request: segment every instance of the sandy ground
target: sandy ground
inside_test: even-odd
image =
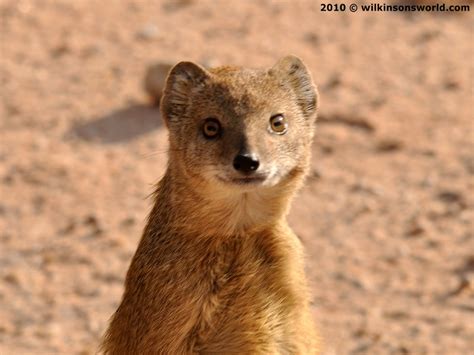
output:
[[[166,164],[166,133],[156,109],[149,105],[140,84],[147,64],[162,61],[194,60],[209,65],[222,63],[258,67],[271,66],[279,57],[292,52],[306,60],[320,89],[322,103],[311,176],[293,206],[289,221],[305,243],[314,298],[314,316],[326,341],[328,351],[338,354],[471,354],[474,346],[474,269],[473,208],[474,204],[473,45],[473,11],[463,14],[337,13],[321,12],[318,1],[178,1],[0,0],[0,354],[92,354],[121,296],[124,275],[137,244],[151,201],[147,199]]]

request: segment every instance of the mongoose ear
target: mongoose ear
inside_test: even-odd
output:
[[[192,62],[180,62],[172,68],[168,75],[160,105],[162,115],[167,125],[171,122],[181,119],[186,115],[186,111],[192,91],[204,85],[206,81],[210,78],[210,73],[202,67]]]
[[[309,71],[302,61],[302,60],[295,56],[290,55],[280,59],[269,71],[270,75],[277,75],[294,90],[298,101],[298,105],[301,107],[302,111],[306,118],[313,118],[317,110],[318,104],[318,94]]]

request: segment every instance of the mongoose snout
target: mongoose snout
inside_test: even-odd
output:
[[[255,154],[243,153],[245,154],[238,154],[235,158],[233,162],[233,165],[234,169],[245,175],[249,175],[256,171],[258,168],[260,164],[259,160]]]

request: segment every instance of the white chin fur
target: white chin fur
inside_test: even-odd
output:
[[[221,171],[211,170],[206,170],[202,172],[204,178],[208,181],[216,182],[214,184],[225,189],[235,190],[243,192],[251,191],[260,187],[271,187],[276,185],[280,182],[281,178],[278,173],[278,168],[274,165],[272,165],[264,171],[255,174],[254,177],[256,177],[255,181],[251,181],[253,176],[248,177],[250,181],[246,182],[236,181],[240,179],[244,180],[246,178],[239,175],[232,171],[230,172],[223,169]],[[261,176],[264,179],[257,179]]]

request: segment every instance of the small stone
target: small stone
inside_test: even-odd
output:
[[[4,104],[8,115],[11,116],[15,116],[21,113],[22,112],[19,106],[14,104],[15,103],[8,102]]]
[[[451,203],[459,203],[461,200],[462,202],[462,197],[460,193],[453,191],[449,191],[445,190],[447,191],[443,191],[438,194],[438,198],[444,202]]]
[[[410,354],[410,350],[404,345],[401,345],[398,349],[399,353],[402,354]]]
[[[474,157],[468,156],[463,156],[465,157],[461,157],[461,161],[467,171],[470,175],[474,175]]]
[[[90,58],[99,54],[103,51],[101,47],[98,45],[92,44],[94,45],[89,45],[85,47],[80,50],[80,57],[84,59],[86,59]]]
[[[458,80],[454,79],[447,79],[444,83],[444,87],[445,89],[450,91],[459,89],[461,86],[460,82]]]
[[[135,218],[132,216],[126,218],[121,221],[121,226],[124,227],[129,227],[135,224],[136,222]]]
[[[440,201],[444,204],[444,210],[443,215],[448,216],[458,215],[462,210],[466,209],[467,203],[463,196],[460,192],[448,190],[440,192],[437,196]]]
[[[88,226],[92,229],[92,234],[95,235],[99,235],[103,233],[104,231],[103,227],[102,227],[97,218],[93,215],[90,215],[86,217],[84,221],[84,224]]]
[[[319,147],[320,147],[320,149],[323,154],[327,154],[328,155],[333,153],[334,152],[334,148],[333,146],[321,144]]]
[[[164,3],[163,7],[164,9],[169,11],[178,10],[185,7],[192,5],[195,0],[173,0],[165,3]]]
[[[173,65],[168,62],[161,62],[150,66],[147,70],[144,80],[144,88],[145,90],[156,105],[158,105],[165,85],[166,78]]]
[[[160,33],[160,32],[157,26],[153,24],[149,23],[142,27],[136,34],[136,38],[137,38],[141,40],[153,40],[159,37]]]
[[[318,45],[319,43],[319,37],[316,33],[312,32],[306,32],[303,37],[304,41],[305,41],[313,45]]]
[[[317,169],[313,168],[310,172],[308,176],[308,179],[311,181],[313,181],[321,179],[321,173]]]
[[[468,277],[462,276],[459,281],[458,285],[447,295],[449,297],[458,296],[462,294],[467,293],[470,291],[472,292],[473,288],[472,281]]]
[[[331,76],[328,81],[325,85],[325,88],[328,90],[334,89],[342,84],[342,81],[340,75],[336,73]]]
[[[399,141],[394,139],[386,138],[387,139],[382,139],[377,142],[376,146],[376,150],[379,152],[391,152],[396,151],[401,149],[402,145],[403,144]]]
[[[96,226],[98,225],[98,221],[96,217],[93,215],[88,215],[84,220],[84,224],[92,226]]]
[[[67,44],[63,43],[62,43],[51,49],[50,54],[52,58],[59,58],[71,52],[71,50],[70,48]]]
[[[418,237],[422,235],[425,231],[425,229],[419,221],[415,219],[410,222],[408,227],[406,231],[407,236],[414,237]]]
[[[20,281],[17,274],[9,273],[4,276],[4,281],[5,281],[13,285],[19,285]]]
[[[76,223],[74,221],[70,221],[60,232],[62,234],[70,234],[74,232],[76,228]]]
[[[204,67],[208,69],[213,68],[220,66],[220,61],[216,58],[208,57],[206,57],[202,59],[201,62]]]
[[[394,311],[388,311],[383,313],[384,317],[391,319],[398,320],[407,319],[409,318],[409,314],[406,312],[402,310],[392,310]]]

